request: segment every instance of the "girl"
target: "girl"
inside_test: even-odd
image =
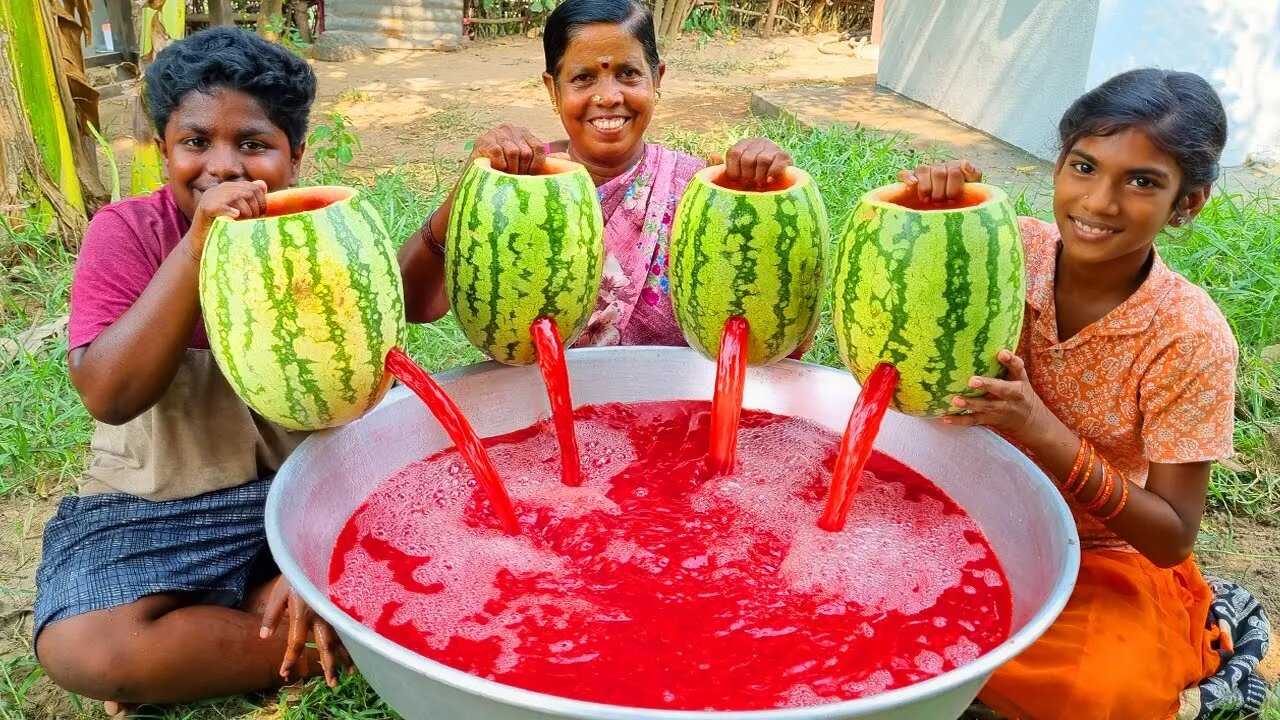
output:
[[[1054,223],[1022,218],[1028,280],[1025,326],[1017,353],[1001,351],[1007,379],[972,378],[970,385],[986,396],[952,400],[962,414],[943,420],[956,425],[988,425],[1025,449],[1060,486],[1077,521],[1083,548],[1077,587],[1057,622],[1026,652],[997,671],[978,697],[1004,717],[1043,720],[1072,718],[1140,720],[1175,717],[1181,706],[1180,695],[1219,669],[1218,628],[1206,629],[1214,594],[1191,557],[1205,503],[1211,463],[1232,454],[1233,402],[1237,347],[1227,322],[1206,293],[1164,265],[1153,243],[1165,226],[1183,227],[1201,211],[1210,193],[1228,130],[1223,106],[1211,85],[1195,74],[1142,69],[1120,74],[1076,100],[1060,121],[1061,152],[1055,168]],[[978,181],[982,175],[967,161],[916,168],[899,175],[925,199],[958,198],[963,183]]]

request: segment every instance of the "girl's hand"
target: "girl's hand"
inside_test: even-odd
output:
[[[266,195],[269,189],[263,180],[255,180],[251,182],[241,181],[230,181],[221,183],[202,193],[193,217],[191,226],[187,236],[193,258],[200,259],[210,228],[217,217],[226,217],[233,220],[261,217],[266,211]]]
[[[748,138],[740,141],[733,146],[722,160],[717,156],[710,158],[712,165],[720,164],[723,160],[725,167],[724,179],[731,183],[760,189],[764,189],[769,183],[782,179],[786,168],[792,165],[792,157],[774,142],[766,138]]]
[[[271,637],[286,611],[288,616],[288,636],[286,649],[280,670],[280,676],[287,681],[291,679],[295,665],[299,665],[297,678],[308,677],[308,663],[306,655],[308,636],[313,638],[319,653],[326,682],[331,688],[337,685],[340,666],[352,667],[350,657],[332,629],[325,621],[317,617],[290,586],[283,575],[276,580],[269,596],[259,636],[264,639]]]
[[[1022,360],[1010,351],[1001,349],[997,357],[1009,372],[1009,379],[1003,380],[975,376],[969,380],[969,387],[987,392],[984,397],[953,397],[952,406],[964,410],[964,414],[943,417],[943,423],[964,426],[983,425],[991,427],[1021,441],[1045,432],[1051,427],[1052,414],[1032,388]]]
[[[476,138],[470,158],[472,160],[483,157],[489,159],[493,169],[513,174],[529,175],[538,172],[542,167],[545,154],[544,143],[524,127],[507,124],[503,124],[484,133]]]
[[[907,185],[909,190],[914,187],[920,200],[938,202],[962,198],[964,182],[980,182],[983,174],[967,160],[961,160],[920,166],[913,170],[902,170],[899,174],[899,180]]]

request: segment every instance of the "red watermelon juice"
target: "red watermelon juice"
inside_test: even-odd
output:
[[[554,424],[546,422],[484,442],[515,503],[521,534],[505,534],[481,487],[453,448],[404,467],[375,490],[341,530],[330,567],[330,596],[345,612],[396,643],[443,664],[508,685],[569,698],[632,707],[697,710],[751,710],[821,704],[865,696],[921,681],[966,664],[1008,638],[1012,600],[1002,569],[977,524],[935,485],[889,457],[873,452],[861,476],[856,508],[840,533],[816,527],[841,438],[808,421],[749,410],[742,411],[736,462],[731,473],[716,474],[706,464],[711,414],[708,402],[677,401],[580,407],[575,416],[582,457],[582,485],[562,484]]]

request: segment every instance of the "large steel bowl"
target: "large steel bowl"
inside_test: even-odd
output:
[[[1048,478],[1012,446],[987,430],[953,428],[889,411],[875,447],[916,469],[946,491],[982,527],[1004,567],[1013,597],[1012,635],[1006,642],[968,665],[920,683],[862,699],[805,708],[743,712],[656,711],[576,701],[502,685],[437,663],[383,638],[336,607],[328,598],[328,567],[337,534],[356,507],[394,470],[452,444],[422,403],[407,390],[399,386],[369,415],[344,427],[315,434],[300,446],[276,476],[266,507],[266,527],[271,550],[284,575],[307,603],[335,628],[370,685],[408,720],[524,720],[560,718],[650,720],[792,720],[826,718],[874,718],[878,720],[952,720],[964,711],[993,670],[1025,649],[1055,620],[1069,596],[1078,568],[1078,538],[1069,511]],[[566,353],[575,404],[709,398],[714,386],[714,365],[690,349],[680,348],[577,349]],[[483,363],[435,376],[484,437],[521,429],[550,413],[538,368]],[[848,372],[793,361],[748,369],[744,406],[808,419],[842,433],[859,388]]]

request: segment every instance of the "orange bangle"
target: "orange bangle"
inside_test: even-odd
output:
[[[1115,508],[1104,517],[1100,518],[1102,522],[1106,523],[1115,519],[1123,510],[1127,504],[1129,497],[1129,482],[1125,476],[1121,473],[1116,473],[1120,476],[1121,490],[1121,496]]]
[[[1075,483],[1077,475],[1080,471],[1090,445],[1087,440],[1082,439],[1079,449],[1072,468],[1063,485],[1069,492],[1071,486]]]
[[[1093,474],[1094,464],[1097,458],[1096,448],[1091,444],[1087,444],[1088,450],[1087,458],[1078,476],[1073,474],[1070,484],[1067,489],[1068,493],[1074,496],[1083,489],[1087,485]]]
[[[1102,463],[1103,473],[1102,481],[1100,489],[1093,501],[1089,503],[1086,509],[1089,513],[1094,514],[1098,513],[1109,501],[1115,489],[1115,481],[1112,468],[1104,459]]]

